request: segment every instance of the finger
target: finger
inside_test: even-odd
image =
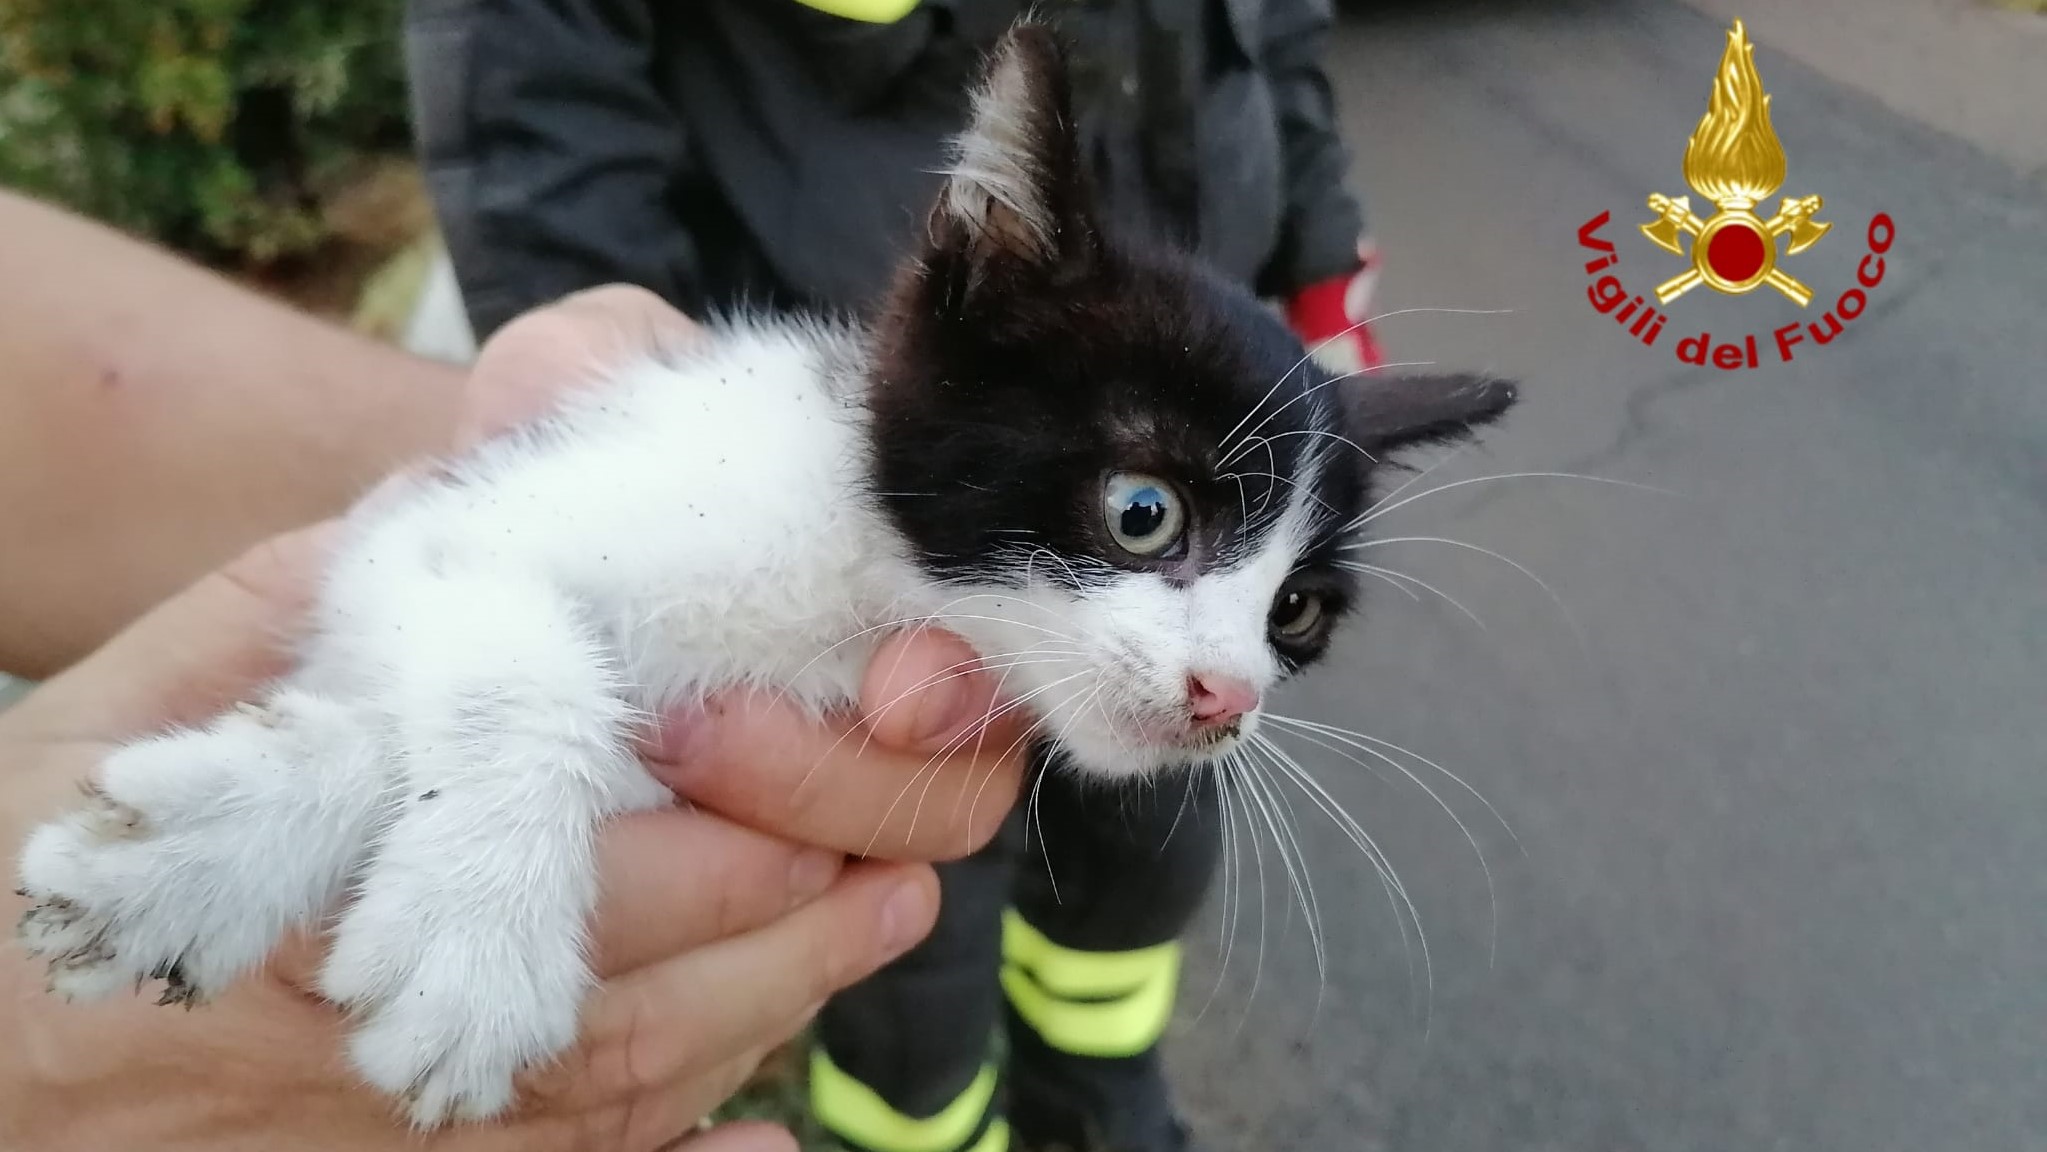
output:
[[[733,823],[708,812],[681,809],[625,815],[606,828],[598,849],[602,890],[592,922],[593,971],[601,978],[610,978],[718,940],[756,930],[826,891],[844,868],[844,854],[787,841]],[[315,996],[327,941],[295,931],[288,934],[270,956],[266,970],[281,982]]]
[[[625,284],[584,290],[510,321],[486,342],[473,366],[465,411],[455,436],[458,450],[551,411],[566,393],[600,383],[604,371],[635,356],[656,355],[699,338],[700,328],[651,292]]]
[[[542,1073],[532,1084],[537,1097],[560,1106],[614,1099],[676,1080],[792,1035],[826,999],[905,952],[930,931],[937,911],[937,880],[928,867],[864,862],[851,867],[827,893],[759,930],[722,940],[606,983],[588,1009],[579,1071]]]
[[[939,901],[936,877],[928,867],[874,862],[853,865],[827,894],[754,933],[733,937],[644,969],[607,986],[594,1008],[592,1034],[598,1042],[623,1037],[641,1046],[633,1065],[674,1077],[730,1053],[744,1051],[769,1038],[778,1038],[813,1007],[900,955],[930,932]]]
[[[796,844],[737,825],[706,811],[676,810],[631,814],[608,825],[597,847],[602,890],[592,922],[593,971],[601,978],[611,978],[718,940],[756,930],[828,890],[845,866],[843,853]],[[289,931],[267,961],[266,970],[275,980],[315,997],[328,940],[315,934]]]
[[[579,1115],[574,1125],[576,1138],[550,1147],[687,1152],[751,1152],[770,1149],[793,1152],[796,1146],[783,1128],[762,1122],[737,1122],[712,1128],[705,1123],[707,1116],[735,1096],[755,1075],[770,1049],[762,1046],[684,1079]]]
[[[35,693],[37,728],[47,734],[99,740],[119,739],[169,724],[201,722],[290,667],[293,644],[307,621],[320,576],[338,529],[333,521],[268,539],[152,610],[86,658]]]
[[[838,876],[845,859],[841,853],[796,844],[757,832],[703,811],[673,810],[635,814],[612,823],[600,841],[599,852],[603,888],[593,926],[596,971],[607,978],[724,938],[757,929],[825,891]]]
[[[671,1146],[672,1152],[799,1152],[799,1146],[794,1136],[785,1128],[764,1122],[750,1121],[724,1125]]]
[[[671,718],[645,749],[649,768],[665,782],[700,805],[786,838],[884,858],[947,859],[970,853],[988,842],[1015,800],[1024,767],[1026,719],[1018,709],[996,704],[998,679],[978,669],[974,652],[961,639],[939,629],[919,629],[888,638],[868,665],[863,689],[865,724],[818,723],[769,693],[739,693],[713,701],[704,712]]]
[[[866,727],[838,720],[819,721],[787,701],[767,692],[725,694],[664,726],[643,754],[650,772],[686,798],[731,819],[787,839],[883,859],[941,860],[967,855],[991,839],[1015,799],[1023,770],[1022,724],[1003,716],[984,732],[972,729],[943,754],[904,753],[877,746]]]
[[[782,1041],[759,1046],[706,1072],[694,1073],[658,1092],[658,1103],[653,1109],[642,1105],[640,1111],[668,1114],[661,1126],[690,1134],[661,1145],[662,1152],[695,1152],[793,1148],[785,1129],[765,1122],[738,1122],[714,1127],[706,1123],[707,1118],[755,1079],[764,1061]]]
[[[877,649],[865,672],[861,697],[863,717],[877,745],[900,752],[931,754],[957,746],[963,733],[994,709],[997,679],[981,670],[979,657],[964,640],[939,628],[923,628],[892,634]]]

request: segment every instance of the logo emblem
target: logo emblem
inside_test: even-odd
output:
[[[1658,217],[1638,227],[1656,245],[1676,255],[1687,255],[1681,236],[1690,236],[1691,269],[1657,286],[1656,298],[1665,305],[1702,284],[1726,295],[1743,295],[1767,283],[1803,308],[1812,301],[1812,290],[1779,268],[1779,237],[1789,237],[1783,256],[1798,255],[1822,238],[1833,225],[1815,219],[1823,204],[1818,194],[1783,198],[1775,215],[1764,220],[1754,210],[1785,183],[1787,160],[1770,120],[1771,97],[1763,90],[1743,23],[1735,21],[1715,78],[1708,109],[1688,141],[1682,168],[1687,184],[1718,209],[1703,221],[1692,211],[1689,196],[1649,195],[1646,206]]]

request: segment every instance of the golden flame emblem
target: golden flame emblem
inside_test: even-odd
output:
[[[1771,96],[1764,92],[1742,24],[1738,21],[1731,32],[1706,113],[1688,142],[1682,171],[1688,184],[1714,204],[1751,207],[1777,190],[1786,178],[1786,158],[1770,119]]]
[[[1657,287],[1657,297],[1664,305],[1703,283],[1725,294],[1743,294],[1767,283],[1803,307],[1812,299],[1810,289],[1778,268],[1778,237],[1790,237],[1783,255],[1798,254],[1819,240],[1833,225],[1814,219],[1823,202],[1817,195],[1783,199],[1778,212],[1766,221],[1755,214],[1756,205],[1779,190],[1786,178],[1786,156],[1770,119],[1771,98],[1763,89],[1743,22],[1734,22],[1715,79],[1707,111],[1690,137],[1683,162],[1685,182],[1719,209],[1704,221],[1691,212],[1690,198],[1652,194],[1646,203],[1658,218],[1639,226],[1646,237],[1671,253],[1686,255],[1680,235],[1690,235],[1692,269]]]

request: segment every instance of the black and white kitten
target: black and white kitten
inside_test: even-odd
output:
[[[707,343],[623,366],[554,415],[354,512],[296,668],[263,698],[204,725],[134,742],[107,758],[90,805],[33,833],[19,861],[32,907],[20,932],[61,993],[92,997],[165,977],[170,1000],[203,1000],[259,965],[287,927],[337,915],[320,990],[356,1014],[353,1063],[375,1086],[406,1097],[417,1124],[494,1115],[512,1103],[515,1073],[568,1047],[588,988],[585,922],[595,898],[594,829],[610,815],[671,802],[631,751],[639,718],[739,682],[774,685],[820,711],[851,704],[872,649],[889,626],[935,621],[966,637],[1075,770],[1120,778],[1224,757],[1256,728],[1264,693],[1320,656],[1355,595],[1339,551],[1357,533],[1375,467],[1392,453],[1490,421],[1515,399],[1511,385],[1473,378],[1332,378],[1258,301],[1174,255],[1136,250],[1100,233],[1075,148],[1059,44],[1043,27],[1023,24],[994,53],[922,250],[873,326],[765,319],[721,326]]]

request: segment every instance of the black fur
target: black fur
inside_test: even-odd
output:
[[[1312,493],[1329,514],[1286,588],[1320,594],[1333,624],[1353,598],[1353,577],[1337,566],[1342,527],[1365,509],[1375,469],[1408,447],[1460,437],[1504,412],[1516,398],[1512,384],[1470,377],[1330,377],[1276,316],[1244,291],[1172,252],[1142,250],[1101,232],[1071,128],[1061,44],[1043,25],[1021,25],[998,48],[990,73],[1006,59],[1025,68],[1024,106],[993,110],[1029,128],[1019,165],[1029,175],[1026,210],[999,204],[979,228],[938,203],[925,252],[903,272],[880,328],[871,398],[875,416],[875,482],[896,524],[940,577],[985,584],[1019,578],[1026,564],[1039,576],[1081,583],[1119,569],[1148,568],[1184,580],[1257,546],[1313,452],[1325,460]],[[1113,544],[1101,513],[1102,482],[1117,469],[1157,474],[1179,486],[1192,512],[1185,554],[1168,559],[1138,560]],[[1274,644],[1293,667],[1321,654],[1326,628],[1298,645]],[[1031,217],[1052,223],[1048,239],[1026,226]],[[1263,440],[1238,450],[1251,429]]]

